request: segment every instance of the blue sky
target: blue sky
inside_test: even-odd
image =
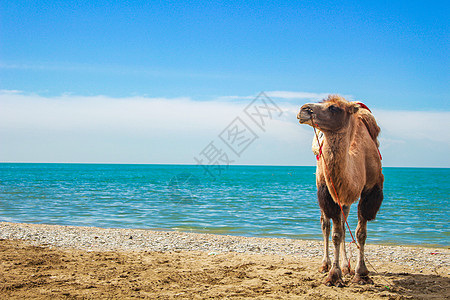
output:
[[[162,163],[193,163],[192,158],[223,130],[260,91],[267,91],[291,117],[301,104],[328,93],[338,93],[364,102],[376,112],[384,133],[386,165],[399,166],[449,166],[450,137],[448,133],[450,114],[449,83],[449,5],[443,1],[418,2],[414,1],[351,1],[328,2],[324,1],[196,2],[116,1],[112,3],[101,1],[5,1],[0,4],[0,113],[0,161],[85,161]],[[265,134],[248,149],[247,156],[240,157],[239,163],[313,165],[309,152],[311,130],[297,124],[295,118],[279,120],[272,133]],[[181,116],[185,124],[178,124],[171,114],[179,109],[194,117]],[[146,108],[164,119],[148,119],[140,112]],[[183,131],[187,123],[198,124],[180,138],[178,131]],[[76,114],[92,127],[83,129]],[[177,152],[180,141],[188,152]],[[430,150],[443,155],[429,157]],[[434,132],[437,123],[440,127],[438,138]],[[162,126],[163,120],[174,120]],[[217,113],[218,108],[229,113]],[[429,145],[440,145],[438,150]]]

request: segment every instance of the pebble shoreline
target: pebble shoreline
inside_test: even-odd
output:
[[[171,231],[160,231],[137,229],[107,229],[103,228],[32,224],[0,222],[0,239],[19,240],[24,240],[33,245],[75,249],[91,251],[155,251],[160,252],[183,251],[200,251],[215,254],[231,252],[252,254],[275,255],[293,255],[297,257],[322,259],[323,251],[323,242],[311,240],[300,240],[276,238],[262,238],[207,234]],[[365,249],[366,256],[370,261],[380,263],[385,261],[417,268],[446,268],[445,273],[449,275],[450,261],[450,250],[443,248],[433,248],[368,244]],[[357,249],[353,247],[353,257]]]

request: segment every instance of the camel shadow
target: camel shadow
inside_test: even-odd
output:
[[[383,277],[388,281],[394,285],[386,286],[387,290],[394,295],[406,297],[409,299],[450,299],[450,278],[441,275],[409,273],[397,273],[385,272],[374,276],[374,278],[378,277],[378,282],[384,282]]]

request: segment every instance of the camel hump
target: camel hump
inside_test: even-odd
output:
[[[368,107],[364,104],[360,102],[355,102],[361,106],[359,107],[364,109],[358,109],[358,114],[360,119],[365,125],[372,139],[373,139],[376,143],[378,147],[379,145],[377,138],[380,132],[380,128],[377,123],[375,118]]]

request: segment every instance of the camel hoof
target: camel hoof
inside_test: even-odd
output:
[[[319,272],[321,273],[325,273],[329,271],[330,267],[328,264],[324,264],[319,268]]]
[[[362,275],[356,274],[352,281],[354,283],[360,284],[361,285],[370,284],[374,284],[373,280],[368,276],[366,275]]]
[[[340,287],[340,288],[345,286],[343,280],[341,279],[333,280],[329,278],[327,278],[324,283],[325,285],[330,287],[333,286]]]
[[[345,286],[343,280],[342,281],[342,276],[340,271],[331,270],[324,283],[326,284],[324,285],[330,286],[343,287]]]

